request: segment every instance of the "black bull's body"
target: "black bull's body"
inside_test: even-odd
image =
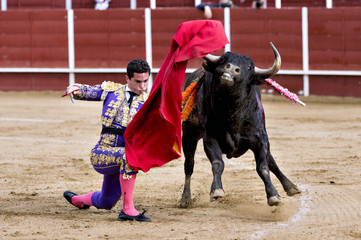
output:
[[[221,178],[224,168],[223,153],[229,158],[238,157],[250,149],[254,152],[257,173],[264,182],[267,198],[267,202],[269,206],[277,205],[281,202],[280,197],[270,178],[269,169],[279,179],[285,191],[290,196],[300,192],[297,187],[281,172],[270,152],[270,147],[265,125],[264,113],[260,97],[259,85],[264,83],[264,79],[276,74],[280,67],[281,61],[277,50],[271,43],[275,56],[273,67],[269,69],[258,69],[249,56],[228,52],[219,57],[209,55],[205,57],[204,69],[198,69],[187,79],[186,87],[198,77],[198,90],[193,110],[187,120],[182,123],[183,134],[182,139],[183,150],[185,158],[184,168],[185,172],[185,184],[181,202],[182,207],[188,206],[191,202],[191,193],[190,184],[194,166],[194,157],[198,140],[203,138],[204,150],[212,165],[213,179],[210,192],[211,201],[224,195]]]

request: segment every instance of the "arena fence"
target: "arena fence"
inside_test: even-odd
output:
[[[94,8],[95,0],[20,0],[1,0],[1,10],[14,9],[33,9],[37,8],[48,9],[87,9]],[[273,7],[277,8],[292,7],[321,7],[325,8],[342,7],[361,7],[361,0],[286,0],[264,0],[264,8]],[[129,8],[133,9],[140,8],[152,8],[150,9],[169,7],[174,7],[178,8],[185,7],[192,7],[196,6],[202,2],[202,0],[111,0],[109,8]],[[252,1],[247,1],[242,2],[238,1],[233,1],[238,7],[252,7]]]
[[[70,83],[78,82],[97,83],[105,77],[110,80],[125,81],[114,75],[124,74],[127,62],[134,58],[145,58],[151,64],[153,76],[157,73],[169,49],[172,37],[180,23],[189,20],[202,19],[202,12],[194,8],[170,9],[154,9],[147,8],[134,10],[120,9],[110,9],[106,11],[80,10],[25,10],[7,11],[0,15],[0,23],[3,34],[0,38],[1,49],[0,70],[2,74],[0,90],[56,90],[63,89]],[[361,48],[358,43],[361,36],[358,25],[361,19],[359,15],[361,8],[317,9],[302,8],[272,9],[263,10],[234,8],[215,9],[213,19],[223,21],[226,34],[230,41],[225,50],[249,55],[255,62],[257,66],[268,67],[273,61],[273,54],[268,43],[273,42],[281,53],[283,63],[282,68],[275,79],[293,91],[305,96],[312,94],[361,97],[361,82],[359,78],[361,74]],[[194,71],[201,63],[201,58],[188,63],[187,73]],[[22,29],[26,34],[19,34]],[[65,83],[64,75],[68,76]],[[41,75],[41,80],[35,80]]]

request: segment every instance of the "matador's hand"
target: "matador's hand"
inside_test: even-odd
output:
[[[80,89],[79,86],[78,86],[74,84],[73,85],[69,85],[66,90],[65,92],[66,93],[61,96],[63,97],[67,95],[69,95],[71,99],[71,100],[74,104],[74,101],[73,94],[77,95],[78,94]]]

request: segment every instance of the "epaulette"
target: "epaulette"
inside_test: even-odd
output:
[[[112,82],[110,81],[105,81],[101,84],[101,88],[105,91],[109,91],[107,92],[111,91],[109,92],[115,91],[121,88],[122,86],[121,84]]]

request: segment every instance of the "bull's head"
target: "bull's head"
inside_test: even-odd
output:
[[[231,62],[227,62],[224,66],[222,71],[222,75],[220,76],[220,80],[221,84],[229,86],[233,86],[234,83],[237,78],[242,74],[240,66],[235,65]],[[275,58],[274,63],[272,67],[268,69],[262,69],[255,66],[254,67],[254,73],[258,78],[264,80],[262,79],[268,78],[276,74],[279,70],[281,66],[281,58],[277,50],[273,44],[272,45],[272,41],[270,44],[274,52]],[[216,64],[221,58],[221,56],[216,56],[209,54],[204,57],[204,58],[208,63],[212,64]],[[253,66],[253,61],[252,64]]]

